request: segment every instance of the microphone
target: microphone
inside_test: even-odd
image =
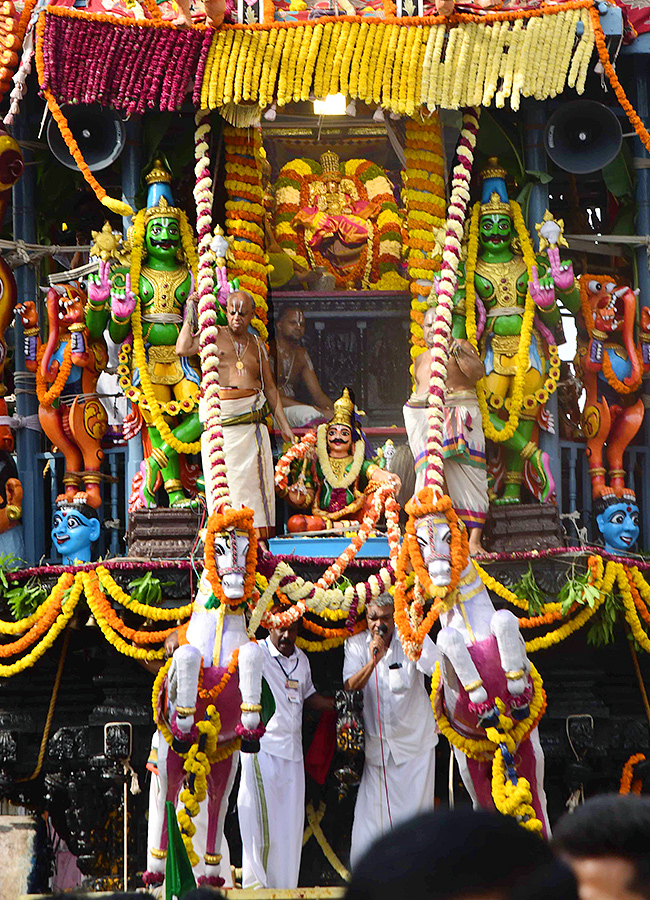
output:
[[[388,630],[385,624],[381,623],[377,629],[378,634],[383,638],[387,633]],[[373,650],[373,655],[376,656],[378,652],[378,648],[376,646]]]

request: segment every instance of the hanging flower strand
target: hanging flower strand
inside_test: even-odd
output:
[[[446,233],[439,280],[433,286],[428,299],[430,306],[436,301],[436,316],[434,326],[434,341],[431,353],[431,363],[429,389],[429,421],[427,437],[427,464],[425,485],[433,488],[436,494],[442,495],[444,479],[442,457],[444,414],[444,390],[451,333],[453,300],[457,285],[457,271],[460,260],[461,243],[470,193],[469,189],[478,130],[480,109],[468,108],[463,112],[463,124],[456,152],[459,160],[453,170],[451,194],[446,225]]]
[[[209,492],[209,509],[231,505],[226,475],[219,391],[218,356],[214,348],[217,338],[217,301],[214,294],[214,273],[210,247],[213,193],[209,164],[209,153],[208,138],[210,131],[209,110],[199,110],[195,117],[195,174],[196,178],[194,191],[197,213],[197,229],[199,245],[199,258],[198,275],[200,348],[203,394],[207,412],[205,426],[207,446],[206,492]]]

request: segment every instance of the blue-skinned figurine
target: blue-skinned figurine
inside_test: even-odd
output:
[[[620,495],[611,490],[604,492],[594,503],[594,510],[598,527],[604,541],[606,551],[618,555],[629,552],[638,539],[639,533],[639,511],[634,492],[626,488]]]
[[[100,536],[101,524],[97,516],[97,511],[81,500],[71,502],[59,498],[56,510],[53,516],[51,535],[55,551],[62,555],[62,562],[67,565],[91,561],[92,545]]]

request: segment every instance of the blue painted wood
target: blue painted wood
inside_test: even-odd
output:
[[[38,502],[40,473],[34,469],[34,456],[41,448],[41,435],[32,429],[24,428],[17,431],[15,440],[18,475],[23,488],[22,515],[26,561],[32,564],[36,563],[46,551],[40,526]],[[35,168],[32,151],[24,147],[23,152],[26,165],[24,173],[13,188],[13,239],[32,243],[36,242],[36,229],[34,211]],[[39,308],[38,286],[35,267],[24,264],[14,271],[18,289],[18,304],[32,299]],[[34,380],[33,394],[22,381],[16,393],[16,412],[23,417],[37,413],[38,407]],[[22,320],[16,315],[14,333],[15,371],[26,374]],[[31,136],[28,121],[28,109],[31,104],[30,98],[26,96],[16,119],[13,133],[17,140],[28,140]]]
[[[342,536],[336,537],[320,536],[316,537],[287,536],[269,539],[269,547],[271,554],[284,556],[293,555],[314,558],[330,558],[335,559],[349,546],[350,540]],[[369,537],[358,553],[356,558],[363,559],[386,559],[389,555],[389,547],[388,538],[381,536]]]

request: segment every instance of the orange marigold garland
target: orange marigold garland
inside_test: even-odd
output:
[[[232,247],[232,259],[228,261],[228,279],[238,278],[241,289],[249,292],[253,297],[255,304],[255,316],[253,323],[264,341],[268,339],[267,322],[268,312],[267,293],[268,258],[265,251],[263,193],[261,160],[262,156],[262,144],[260,129],[240,129],[227,125],[224,130],[226,161],[226,233],[235,238]]]
[[[624,795],[629,793],[640,794],[642,787],[642,782],[640,778],[633,781],[633,771],[637,763],[647,760],[645,754],[638,753],[631,756],[623,766],[622,775],[620,783],[619,793]]]
[[[52,385],[48,390],[46,379],[42,372],[41,365],[45,352],[45,345],[40,346],[37,356],[36,385],[37,396],[40,404],[44,406],[51,406],[59,397],[67,381],[72,369],[72,356],[70,342],[65,346],[62,362]]]
[[[444,229],[446,208],[445,197],[445,174],[441,128],[439,115],[434,113],[424,120],[407,119],[405,127],[405,150],[406,164],[402,194],[406,212],[403,229],[403,241],[407,253],[409,278],[412,297],[411,320],[411,354],[414,359],[425,347],[421,328],[423,315],[428,306],[427,302],[433,277],[440,267],[440,259],[434,259],[433,254],[437,241],[437,233]]]

